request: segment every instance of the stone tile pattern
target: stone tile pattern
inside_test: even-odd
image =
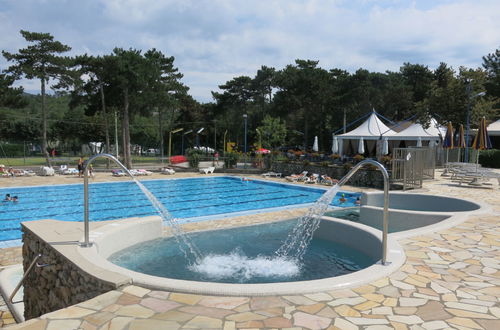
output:
[[[75,265],[69,262],[47,243],[42,241],[23,226],[23,266],[26,270],[35,256],[39,253],[43,255],[43,262],[52,265],[44,268],[34,268],[27,277],[24,282],[24,316],[26,320],[63,308],[79,303],[111,290],[116,289],[113,285],[96,279],[79,270]]]
[[[431,193],[466,197],[468,193],[471,199],[480,199],[494,207],[490,214],[472,217],[464,223],[443,231],[405,239],[400,241],[407,254],[407,260],[401,268],[389,276],[359,287],[293,296],[253,297],[220,297],[157,291],[131,286],[111,291],[80,304],[45,315],[13,327],[20,329],[177,329],[182,328],[197,329],[273,329],[277,328],[306,329],[500,329],[500,235],[498,221],[500,213],[499,194],[498,188],[477,190],[438,183],[426,187]]]

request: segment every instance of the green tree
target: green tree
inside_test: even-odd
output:
[[[45,102],[46,90],[46,86],[50,80],[59,81],[66,79],[68,75],[67,67],[69,63],[69,59],[58,55],[71,50],[71,47],[65,45],[58,41],[54,41],[54,37],[48,33],[40,33],[21,30],[20,32],[27,42],[33,43],[26,48],[20,49],[17,54],[2,51],[3,56],[9,61],[15,62],[15,64],[9,67],[7,71],[15,75],[16,78],[25,77],[28,79],[39,79],[41,83],[41,92],[42,100],[41,104],[42,120],[42,149],[47,161],[48,166],[51,166],[48,150],[47,127],[47,111]]]
[[[286,136],[286,123],[279,118],[274,118],[268,115],[266,115],[262,121],[262,125],[258,127],[258,129],[261,135],[262,141],[263,146],[270,148],[275,148],[279,146],[284,144]]]
[[[7,75],[3,73],[0,73],[0,107],[20,108],[25,106],[28,103],[24,100],[22,96],[23,92],[23,88],[21,87],[15,88],[11,86],[15,82],[15,77]]]
[[[500,49],[496,49],[495,52],[483,57],[483,67],[486,72],[487,79],[485,83],[485,87],[488,95],[494,99],[494,103],[493,107],[495,108],[497,113],[500,112]]]

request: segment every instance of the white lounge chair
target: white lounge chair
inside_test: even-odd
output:
[[[294,182],[303,181],[307,178],[307,175],[308,171],[304,171],[300,174],[296,174],[285,177],[286,180]]]
[[[121,176],[125,176],[128,174],[124,172],[125,171],[119,170],[112,170],[112,176],[121,177]]]
[[[65,172],[68,168],[68,165],[60,165],[59,169],[59,173],[61,174],[65,174]]]
[[[42,166],[40,175],[43,176],[54,176],[55,174],[55,172],[53,168],[45,166]]]
[[[319,183],[319,174],[314,173],[310,176],[305,178],[304,182],[307,183],[309,183],[314,184]]]
[[[208,167],[206,168],[200,168],[199,170],[201,174],[210,174],[208,173],[212,174],[214,173],[215,167]]]
[[[75,168],[69,168],[65,169],[62,173],[64,175],[75,175],[79,174],[79,171]]]
[[[281,177],[282,175],[282,173],[273,172],[271,171],[272,172],[263,173],[262,176],[267,177]]]
[[[161,174],[170,175],[171,175],[175,174],[175,170],[167,167],[165,167],[161,169]]]

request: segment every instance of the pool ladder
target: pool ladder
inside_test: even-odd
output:
[[[24,281],[36,264],[37,269],[38,268],[42,268],[53,265],[51,264],[41,264],[37,263],[38,259],[42,257],[42,254],[37,254],[30,264],[28,268],[25,273],[24,273],[22,278],[17,285],[11,294],[8,299],[9,303],[14,304],[13,300],[15,296],[21,287]]]
[[[368,160],[364,160],[356,164],[337,184],[339,187],[343,185],[361,168],[366,165],[373,165],[377,167],[382,173],[384,181],[384,195],[383,218],[383,225],[382,248],[382,259],[381,264],[386,265],[391,264],[387,260],[387,247],[388,225],[388,216],[389,194],[389,176],[387,171],[385,167],[380,163],[374,160]]]

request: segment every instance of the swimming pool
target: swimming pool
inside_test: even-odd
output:
[[[141,181],[169,211],[173,216],[180,219],[179,223],[196,221],[198,217],[297,205],[311,203],[315,201],[324,193],[323,189],[256,180],[244,181],[237,177],[207,177],[201,178],[170,179]],[[8,188],[0,189],[2,196],[8,193],[12,196],[19,196],[19,203],[7,202],[1,203],[0,224],[0,241],[17,239],[21,237],[20,222],[41,219],[52,219],[70,221],[83,221],[83,184],[72,185]],[[101,221],[122,218],[147,216],[156,214],[155,210],[136,184],[131,181],[126,182],[96,183],[89,186],[90,221]],[[353,206],[359,193],[342,192],[345,196],[346,202],[340,203],[340,195],[336,196],[331,205]]]

